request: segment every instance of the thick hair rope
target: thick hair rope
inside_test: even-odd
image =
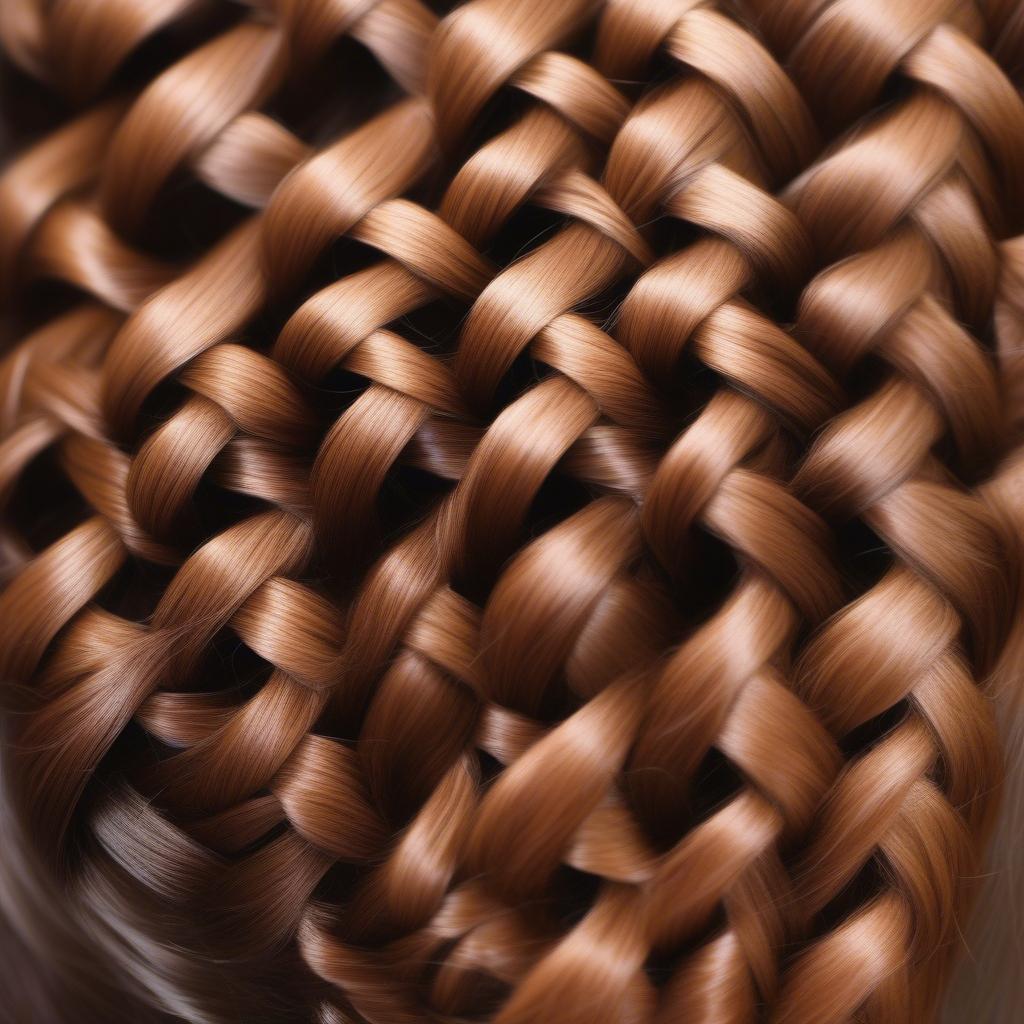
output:
[[[1024,784],[1024,8],[1015,0],[137,0],[0,0],[0,825],[0,975],[12,1024],[284,1024],[917,1024],[1018,1019]]]

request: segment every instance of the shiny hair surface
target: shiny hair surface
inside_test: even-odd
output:
[[[917,1024],[1016,1021],[1022,1001],[1019,922],[1024,774],[1024,98],[1024,4],[1010,0],[189,0],[0,0],[0,707],[0,975],[12,1024],[308,1022],[323,1024]]]

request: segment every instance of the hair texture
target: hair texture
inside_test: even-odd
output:
[[[11,1024],[306,1022],[325,1024],[925,1024],[946,1021],[1015,1022],[1021,1005],[1024,651],[1024,4],[1008,0],[508,0],[0,0],[5,168],[0,175],[0,814],[0,970]]]

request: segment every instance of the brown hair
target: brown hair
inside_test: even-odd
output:
[[[980,968],[961,974],[951,1003],[989,1020],[1012,1020],[1006,901],[1019,790],[1024,384],[1024,223],[1023,17],[1016,4],[937,0],[561,0],[477,0],[429,7],[418,0],[5,0],[0,35],[26,132],[0,179],[0,501],[0,669],[5,749],[0,808],[11,849],[0,871],[0,924],[16,1019],[370,1022],[830,1024],[935,1020],[980,895]],[[1006,768],[1011,799],[997,818]]]

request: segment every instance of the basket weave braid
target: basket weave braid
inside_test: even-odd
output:
[[[1024,209],[1024,16],[1015,4],[950,0],[477,0],[429,7],[417,0],[5,0],[0,20],[8,76],[43,95],[56,124],[17,150],[0,179],[0,559],[0,672],[6,721],[2,812],[13,840],[0,900],[13,948],[44,977],[40,992],[8,962],[16,1020],[569,1024],[914,1024],[935,1020],[979,889],[1005,771],[997,708],[1010,700],[1021,661]]]

